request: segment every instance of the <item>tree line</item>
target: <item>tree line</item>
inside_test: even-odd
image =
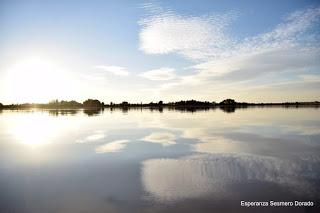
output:
[[[312,102],[295,102],[273,103],[257,103],[237,102],[233,99],[226,99],[218,103],[214,102],[205,101],[189,100],[184,100],[173,102],[164,103],[163,101],[146,103],[130,103],[126,101],[119,103],[115,103],[111,102],[107,104],[96,99],[88,99],[81,103],[73,100],[69,101],[60,100],[53,100],[46,104],[30,103],[18,104],[4,105],[0,103],[0,109],[11,108],[11,109],[20,108],[37,108],[60,109],[78,109],[82,108],[89,109],[96,109],[108,107],[113,108],[145,107],[154,108],[161,108],[165,107],[178,108],[208,108],[219,107],[228,111],[234,108],[241,108],[251,106],[282,106],[286,107],[299,106],[320,106],[320,102],[316,101]]]

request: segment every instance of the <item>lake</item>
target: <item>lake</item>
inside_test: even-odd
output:
[[[320,110],[316,108],[289,108],[273,107],[271,108],[257,108],[237,109],[232,112],[215,109],[197,111],[136,109],[125,110],[115,109],[106,109],[102,111],[64,110],[40,110],[0,111],[0,212],[30,212],[34,213],[67,212],[230,212],[317,212],[317,207],[242,207],[240,201],[312,201],[319,207],[320,188]]]

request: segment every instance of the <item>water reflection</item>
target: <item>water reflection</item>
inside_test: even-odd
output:
[[[103,153],[114,152],[118,152],[126,147],[126,144],[130,141],[128,140],[115,140],[117,141],[110,142],[106,144],[98,146],[99,147],[96,147],[95,151],[98,153]]]
[[[173,201],[190,198],[195,198],[209,196],[213,199],[226,199],[230,200],[237,199],[239,194],[235,193],[237,185],[253,183],[257,183],[262,185],[271,183],[279,187],[286,188],[292,192],[305,197],[315,197],[320,195],[319,192],[320,186],[315,184],[319,181],[319,175],[320,167],[317,161],[307,165],[303,162],[287,161],[271,157],[263,157],[254,155],[220,154],[212,154],[210,155],[199,155],[187,157],[179,159],[158,159],[148,160],[143,163],[142,172],[142,181],[146,191],[158,200],[162,202]]]
[[[96,130],[95,132],[94,130],[94,133],[87,136],[83,138],[77,139],[76,142],[80,143],[95,142],[103,139],[106,138],[106,133],[104,133],[104,132],[100,130]]]
[[[153,143],[157,143],[162,145],[164,146],[168,146],[176,144],[175,139],[176,138],[175,135],[169,132],[154,132],[149,135],[144,137],[142,140]]]
[[[66,116],[70,115],[73,116],[79,113],[80,111],[81,110],[70,109],[72,110],[62,109],[53,109],[49,110],[43,110],[46,111],[50,114],[48,115],[55,116]]]
[[[231,113],[235,112],[236,108],[237,107],[230,105],[232,106],[221,106],[220,109],[225,112],[227,113]]]
[[[13,135],[17,141],[21,142],[21,143],[34,146],[35,145],[40,145],[52,141],[54,137],[58,135],[60,130],[64,127],[64,124],[62,123],[57,124],[59,121],[49,116],[40,112],[36,112],[34,113],[18,114],[14,114],[8,119],[5,121],[7,122],[5,127],[8,131],[8,134]]]
[[[87,109],[83,110],[84,114],[88,115],[89,116],[97,116],[102,114],[104,110],[104,108],[101,108],[97,109]]]
[[[281,200],[294,199],[313,200],[320,196],[320,156],[320,114],[318,109],[302,108],[248,108],[229,113],[219,110],[181,111],[163,108],[163,111],[137,108],[126,111],[119,109],[108,109],[87,113],[82,110],[70,112],[37,110],[15,111],[4,110],[0,116],[0,190],[0,212],[57,212],[79,212],[83,211],[92,212],[168,212],[172,211],[195,212],[200,209],[204,212],[220,211],[219,207],[234,205],[234,213],[239,207],[238,199],[276,199]]]

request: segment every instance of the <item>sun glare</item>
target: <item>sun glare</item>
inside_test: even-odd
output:
[[[47,102],[53,99],[58,99],[70,92],[70,81],[68,78],[67,73],[63,70],[55,63],[49,60],[39,57],[30,57],[19,61],[16,63],[8,70],[6,84],[7,82],[7,93],[11,100],[15,102]]]
[[[15,138],[17,141],[30,146],[36,146],[50,142],[55,137],[58,135],[60,125],[53,118],[48,115],[43,114],[39,112],[35,113],[30,112],[22,115],[17,115],[10,118],[8,124],[8,128],[10,132]]]

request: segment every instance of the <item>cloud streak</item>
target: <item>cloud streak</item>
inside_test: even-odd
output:
[[[117,66],[110,66],[100,65],[96,65],[98,66],[93,66],[93,69],[97,69],[103,71],[108,72],[115,75],[120,76],[128,76],[129,74],[129,73],[125,67]]]
[[[162,68],[151,70],[143,73],[139,76],[146,78],[150,80],[157,81],[165,81],[174,79],[176,77],[175,74],[175,69],[166,67],[162,67]]]

